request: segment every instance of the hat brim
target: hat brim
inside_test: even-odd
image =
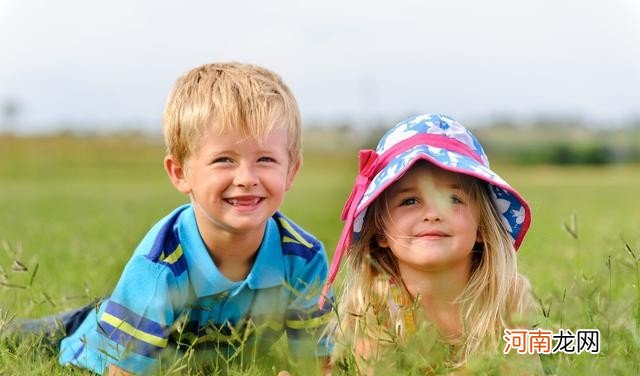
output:
[[[470,157],[441,148],[424,145],[418,145],[399,154],[374,176],[357,206],[355,214],[355,225],[353,229],[355,239],[360,231],[359,224],[361,224],[367,208],[382,192],[399,179],[419,160],[424,160],[433,164],[438,167],[452,172],[459,173],[476,178],[489,184],[491,189],[491,198],[494,205],[501,217],[502,222],[513,239],[515,249],[518,249],[530,225],[531,219],[531,214],[529,206],[516,190],[497,174],[481,163]]]

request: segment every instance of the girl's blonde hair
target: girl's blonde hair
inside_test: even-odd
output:
[[[482,246],[473,248],[471,277],[458,299],[463,332],[455,352],[455,359],[451,359],[452,366],[460,366],[467,362],[472,354],[497,352],[504,328],[521,324],[520,320],[532,311],[533,305],[529,282],[517,272],[516,257],[512,239],[503,224],[491,200],[487,184],[474,178],[459,174],[463,186],[478,205],[480,211],[478,230],[483,241]],[[334,362],[345,356],[348,349],[353,349],[359,340],[371,341],[380,345],[403,342],[407,333],[404,317],[394,305],[393,288],[399,289],[405,302],[412,301],[399,273],[398,264],[391,250],[378,246],[378,238],[383,235],[388,213],[386,190],[368,207],[360,237],[352,245],[347,255],[347,267],[337,307],[337,317],[328,329],[334,337],[336,345],[332,358]],[[409,306],[401,309],[413,309]]]
[[[301,122],[298,106],[292,93],[279,76],[273,72],[258,66],[233,62],[208,64],[197,67],[187,72],[177,80],[169,95],[163,116],[165,142],[167,147],[167,153],[173,155],[181,165],[199,146],[204,133],[212,129],[220,135],[235,129],[244,138],[263,139],[274,127],[283,127],[287,130],[290,160],[293,165],[301,159]]]

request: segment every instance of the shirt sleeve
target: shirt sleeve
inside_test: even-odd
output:
[[[333,345],[330,338],[322,336],[332,310],[333,295],[331,291],[322,307],[318,306],[321,290],[326,280],[328,271],[327,256],[323,246],[320,242],[314,241],[312,252],[313,256],[303,265],[298,264],[289,282],[292,289],[292,298],[286,313],[286,330],[290,352],[295,356],[301,358],[314,356],[321,357],[330,355]]]
[[[156,354],[166,347],[170,328],[186,303],[186,294],[171,269],[165,265],[154,262],[142,255],[134,255],[127,265],[111,296],[100,304],[100,307],[89,315],[75,332],[61,342],[60,363],[64,365],[73,364],[100,374],[104,373],[109,364],[114,364],[130,372],[137,373],[145,373],[157,365]]]

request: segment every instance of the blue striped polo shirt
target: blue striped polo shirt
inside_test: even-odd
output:
[[[329,356],[331,344],[318,338],[329,316],[330,304],[320,310],[317,306],[319,294],[327,275],[327,255],[321,243],[290,220],[278,212],[268,220],[264,236],[253,265],[246,279],[232,282],[219,272],[200,236],[192,206],[187,204],[177,209],[157,223],[144,237],[126,266],[112,294],[91,312],[75,332],[62,340],[59,361],[63,365],[73,364],[102,374],[110,363],[135,373],[145,373],[157,366],[159,352],[171,343],[199,347],[204,351],[231,356],[242,344],[267,348],[286,332],[289,348],[297,356]]]

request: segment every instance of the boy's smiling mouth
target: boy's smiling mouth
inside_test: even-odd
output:
[[[256,196],[240,196],[236,197],[223,198],[224,201],[232,206],[237,207],[253,207],[257,205],[265,199],[264,197]]]

